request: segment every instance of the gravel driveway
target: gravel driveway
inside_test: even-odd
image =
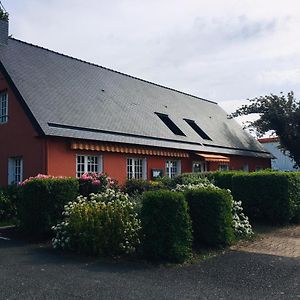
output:
[[[224,254],[193,265],[170,267],[158,267],[139,263],[102,261],[60,254],[43,245],[33,244],[12,240],[0,240],[0,299],[157,299],[300,299],[300,259],[290,257],[273,255],[233,250],[229,250]]]

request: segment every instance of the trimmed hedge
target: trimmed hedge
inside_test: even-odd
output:
[[[151,191],[143,194],[143,203],[141,211],[142,233],[143,231],[142,247],[143,255],[148,259],[156,261],[163,260],[174,262],[182,262],[188,258],[191,254],[192,238],[192,231],[190,217],[188,211],[188,206],[182,193],[167,191],[159,191],[151,192]]]
[[[52,226],[57,224],[61,220],[64,207],[68,202],[75,200],[78,195],[79,186],[77,178],[32,178],[21,186],[21,190],[20,199],[17,204],[17,212],[20,224],[20,229],[26,234],[36,238],[46,238],[50,236]]]
[[[231,244],[234,239],[234,235],[232,225],[232,197],[229,191],[220,189],[210,188],[189,190],[184,194],[188,202],[190,214],[192,221],[194,241],[196,246],[203,244],[216,247],[224,246]]]
[[[300,173],[272,172],[255,172],[257,173],[239,174],[232,177],[232,190],[234,199],[242,201],[243,206],[246,213],[250,218],[268,222],[272,224],[285,224],[289,222],[300,222]]]

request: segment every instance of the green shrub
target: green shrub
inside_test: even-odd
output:
[[[248,174],[248,172],[238,171],[218,171],[216,172],[212,172],[210,173],[210,177],[214,182],[215,185],[223,189],[228,189],[232,191],[233,187],[232,184],[232,180],[233,176],[243,174]]]
[[[125,193],[126,193],[131,196],[138,194],[140,195],[145,192],[148,191],[154,191],[168,188],[167,185],[169,182],[166,178],[161,178],[154,181],[150,181],[139,179],[133,179],[127,180],[123,189]]]
[[[204,244],[216,247],[221,247],[229,244],[233,241],[234,237],[232,225],[232,204],[233,200],[231,194],[228,190],[224,190],[212,187],[208,188],[193,189],[186,192],[185,195],[188,202],[193,228],[194,241],[195,245],[199,245]]]
[[[16,214],[16,205],[18,197],[19,189],[20,188],[16,185],[12,185],[7,187],[0,190],[0,221],[10,221],[15,220]]]
[[[184,173],[177,176],[173,179],[176,187],[177,184],[181,185],[185,185],[192,184],[192,185],[197,184],[206,184],[211,183],[211,172],[199,172],[195,173]]]
[[[128,196],[120,192],[113,190],[109,190],[101,194],[92,195],[90,200],[81,196],[77,198],[77,201],[69,203],[65,208],[63,221],[52,228],[55,232],[55,237],[53,240],[53,247],[70,250],[89,255],[104,255],[108,256],[134,252],[136,247],[139,243],[140,222],[135,211],[135,204],[129,200]]]
[[[151,191],[143,194],[143,203],[141,211],[142,230],[143,232],[142,249],[144,256],[148,259],[156,261],[159,260],[165,260],[175,262],[182,262],[188,258],[191,254],[192,234],[191,223],[187,204],[182,193],[161,190],[155,192]]]
[[[137,194],[141,194],[144,192],[149,190],[150,189],[150,185],[149,181],[140,179],[130,179],[126,181],[124,188],[124,192],[131,196],[132,195]]]
[[[284,224],[293,221],[300,221],[300,173],[272,172],[255,172],[257,173],[239,174],[233,177],[233,195],[236,200],[242,201],[243,206],[250,219],[256,219],[273,224]]]
[[[26,234],[36,238],[47,238],[51,232],[51,227],[56,224],[61,218],[61,214],[64,208],[64,205],[73,200],[78,196],[78,180],[74,178],[57,178],[49,177],[51,178],[41,177],[33,178],[25,181],[21,187],[20,199],[17,204],[17,212],[21,230]]]

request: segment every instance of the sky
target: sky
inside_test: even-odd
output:
[[[262,95],[285,93],[293,90],[298,100],[300,93],[300,0],[294,0],[237,0],[213,0],[207,1],[197,0],[153,0],[149,1],[133,0],[112,0],[108,1],[96,0],[2,0],[2,4],[10,14],[10,33],[13,37],[116,70],[204,98],[218,102],[228,113],[232,112],[250,99]]]

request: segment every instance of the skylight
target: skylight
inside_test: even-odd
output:
[[[202,139],[208,140],[212,140],[196,123],[194,120],[184,119],[196,132]]]
[[[185,135],[174,122],[170,119],[168,115],[160,113],[155,112],[155,113],[161,120],[174,134],[178,135],[185,136]]]

